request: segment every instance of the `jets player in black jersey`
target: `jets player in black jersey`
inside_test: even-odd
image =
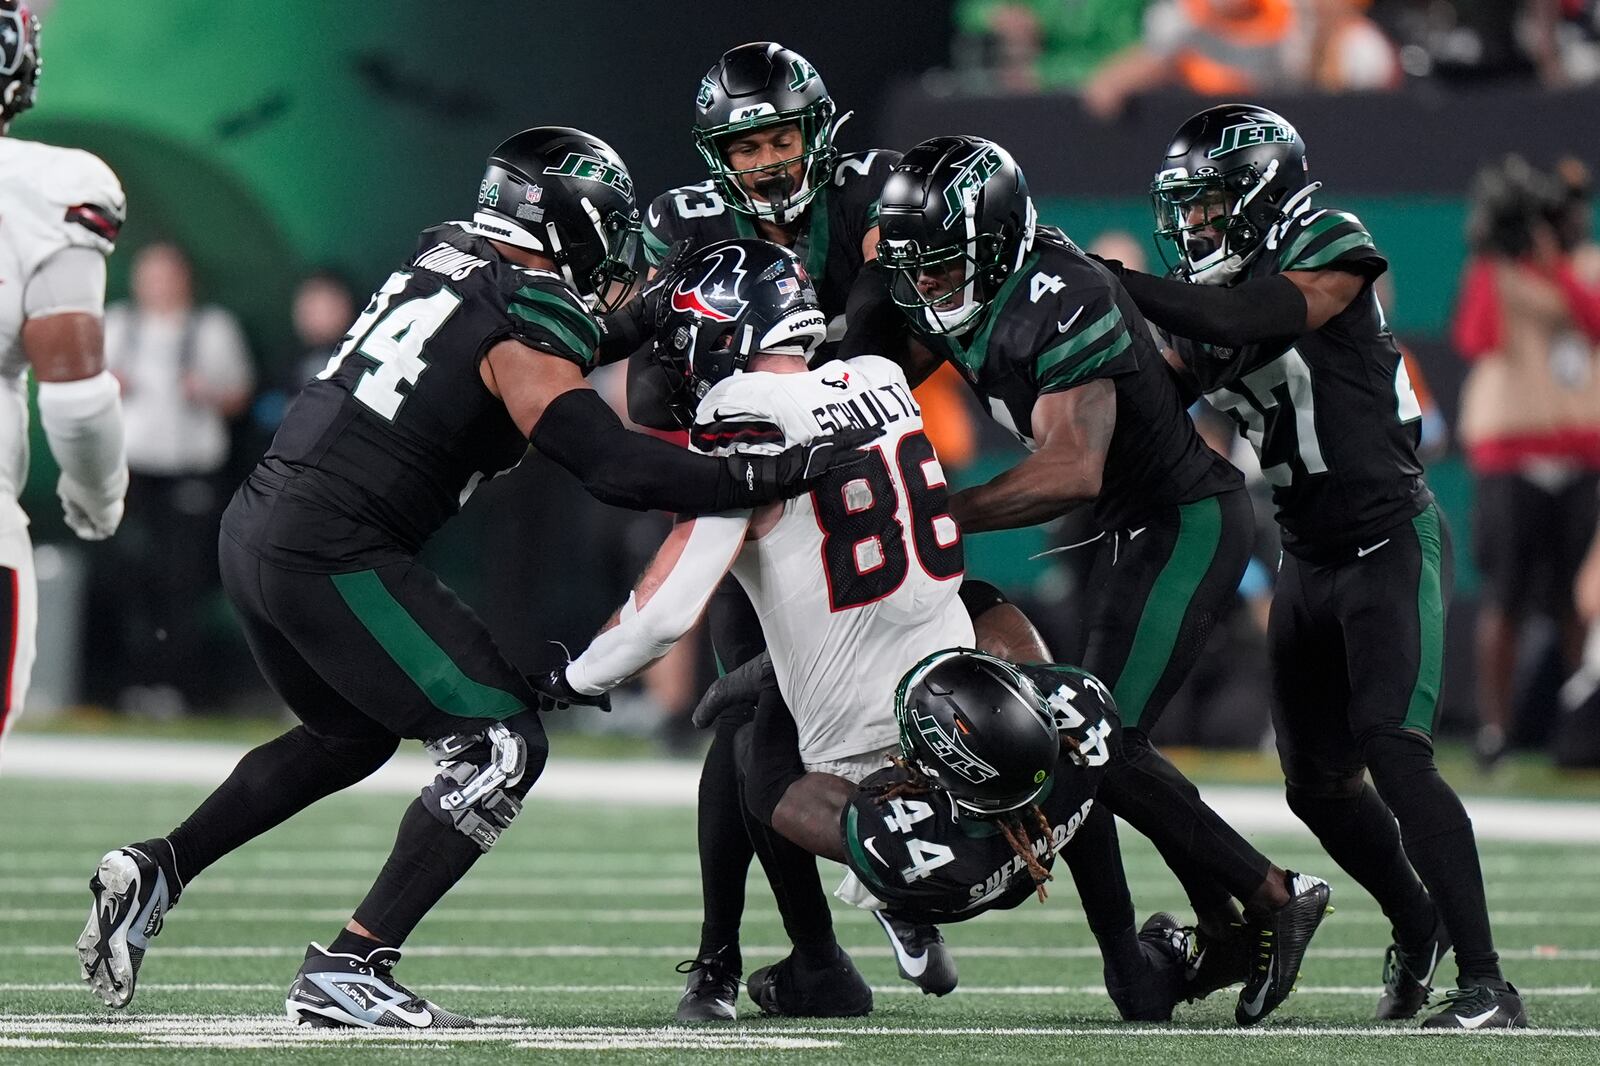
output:
[[[245,755],[231,776],[184,823],[168,835],[112,851],[101,860],[91,884],[95,904],[78,946],[85,977],[108,1006],[128,1004],[146,948],[186,884],[213,862],[312,803],[372,774],[406,737],[424,740],[443,770],[405,812],[390,858],[351,921],[326,948],[312,944],[285,1003],[290,1018],[318,1025],[418,1028],[457,1027],[472,1023],[413,994],[392,977],[400,946],[417,923],[508,827],[545,762],[547,746],[538,710],[599,700],[574,694],[558,671],[530,682],[503,657],[479,619],[414,558],[484,478],[516,465],[531,444],[576,474],[596,497],[624,506],[713,512],[795,494],[842,451],[793,453],[775,462],[728,464],[628,431],[584,382],[599,334],[593,315],[627,292],[639,220],[626,167],[604,141],[572,128],[539,126],[504,141],[489,158],[472,219],[425,229],[411,258],[379,288],[325,368],[296,399],[266,455],[236,494],[223,518],[220,553],[223,581],[263,675],[303,724]]]
[[[1201,651],[1212,624],[1237,589],[1250,549],[1252,511],[1239,474],[1204,444],[1138,309],[1110,272],[1079,251],[1059,230],[1038,227],[1022,171],[1003,148],[979,137],[937,137],[914,147],[892,171],[881,196],[879,256],[891,276],[890,297],[904,312],[919,348],[959,369],[995,416],[1031,447],[1033,453],[993,481],[952,495],[951,512],[966,533],[1036,524],[1088,503],[1102,532],[1086,606],[1088,639],[1082,664],[1111,687],[1123,719],[1125,741],[1101,791],[1106,806],[1153,840],[1184,884],[1204,930],[1233,949],[1207,952],[1213,963],[1196,992],[1244,979],[1235,1015],[1242,1025],[1258,1022],[1289,994],[1306,944],[1326,909],[1328,886],[1316,877],[1288,874],[1272,864],[1204,804],[1195,788],[1148,742],[1149,731]],[[1228,936],[1241,922],[1234,900],[1245,905],[1247,937]],[[918,361],[903,339],[893,350]]]
[[[1121,745],[1121,728],[1111,693],[1095,676],[1066,665],[1020,666],[977,650],[947,649],[924,658],[901,678],[893,700],[901,754],[896,763],[857,782],[830,773],[808,772],[795,756],[793,718],[764,692],[758,720],[741,734],[741,768],[755,794],[776,797],[757,801],[774,828],[816,854],[846,864],[853,875],[839,890],[840,897],[872,911],[892,934],[891,924],[914,927],[963,922],[988,911],[1015,908],[1037,892],[1042,901],[1055,857],[1065,857],[1103,958],[1108,991],[1125,1020],[1166,1021],[1185,992],[1188,939],[1169,915],[1156,915],[1137,934],[1112,814],[1095,800],[1108,766]],[[901,968],[923,961],[896,946]]]
[[[1388,265],[1355,215],[1313,204],[1303,140],[1282,115],[1251,105],[1223,105],[1202,111],[1178,128],[1152,188],[1160,239],[1173,254],[1176,278],[1165,279],[1121,270],[1123,284],[1151,321],[1171,333],[1181,367],[1213,404],[1231,413],[1256,449],[1274,496],[1285,549],[1269,626],[1275,693],[1275,722],[1289,805],[1341,866],[1376,898],[1394,927],[1378,1018],[1412,1018],[1427,1002],[1435,966],[1454,943],[1460,987],[1426,1026],[1452,1028],[1525,1026],[1521,1000],[1503,978],[1492,943],[1481,872],[1469,816],[1434,764],[1431,741],[1442,673],[1443,629],[1452,565],[1449,535],[1415,455],[1421,412],[1372,285]]]
[[[710,172],[706,181],[669,190],[656,197],[644,213],[643,250],[652,270],[662,269],[665,259],[733,238],[761,238],[791,249],[804,264],[836,341],[853,287],[876,255],[878,193],[898,153],[883,149],[840,154],[834,137],[843,120],[819,73],[805,57],[775,42],[752,42],[726,51],[699,81],[694,102],[694,141]],[[704,764],[698,809],[705,915],[701,943],[676,1014],[681,1021],[733,1020],[742,962],[737,939],[752,848],[740,808],[732,757],[732,719],[719,723]],[[815,1016],[854,1012],[867,987],[853,971],[842,980],[830,975],[837,952],[828,906],[811,857],[775,838],[755,841],[797,950],[785,968],[816,971],[824,995],[782,1005],[785,1013]],[[634,354],[629,367],[629,412],[636,422],[657,428],[679,428],[663,401],[674,398],[646,343],[655,329],[640,300],[603,319],[602,362]],[[719,589],[709,609],[709,630],[718,661],[729,670],[763,652],[762,629],[744,592],[730,576]],[[812,363],[826,361],[834,345],[825,342]]]

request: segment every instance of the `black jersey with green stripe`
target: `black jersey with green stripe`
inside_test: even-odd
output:
[[[992,416],[1032,447],[1032,410],[1040,395],[1070,389],[1098,379],[1111,379],[1116,389],[1116,421],[1103,472],[1101,493],[1094,503],[1096,520],[1102,529],[1131,528],[1156,509],[1210,497],[1242,485],[1241,475],[1203,443],[1189,417],[1178,387],[1136,305],[1109,271],[1090,259],[1057,230],[1041,228],[1029,257],[998,291],[979,327],[964,336],[918,338],[958,368],[987,402]]]
[[[992,821],[965,814],[958,818],[946,795],[936,793],[881,801],[883,791],[908,779],[907,770],[890,766],[863,780],[842,813],[841,826],[848,866],[876,897],[887,903],[899,918],[936,924],[967,920],[989,910],[1014,908],[1033,894],[1034,886],[1025,864]],[[1076,760],[1063,753],[1046,793],[1036,802],[1052,828],[1049,840],[1027,812],[1018,815],[1035,855],[1048,870],[1088,816],[1106,766],[1121,744],[1121,726],[1114,713],[1102,713],[1100,700],[1078,698],[1086,686],[1101,683],[1077,667],[1060,665],[1020,666],[1046,696],[1062,725],[1070,721],[1074,735],[1089,738]]]
[[[509,338],[589,370],[599,331],[580,297],[555,273],[522,268],[502,259],[491,243],[448,223],[423,231],[414,256],[379,287],[325,368],[298,396],[229,515],[229,533],[271,560],[305,569],[335,571],[378,564],[411,555],[461,506],[480,481],[517,465],[529,446],[500,399],[490,393],[480,376],[480,362],[494,344]]]
[[[1340,270],[1359,275],[1368,281],[1348,307],[1318,329],[1304,335],[1230,349],[1177,339],[1175,345],[1212,405],[1229,413],[1255,448],[1273,493],[1286,549],[1306,554],[1341,547],[1415,516],[1432,501],[1416,452],[1422,412],[1372,284],[1388,267],[1359,218],[1342,210],[1307,210],[1278,225],[1237,283],[1290,271]]]
[[[863,263],[862,245],[867,233],[878,225],[879,197],[890,170],[901,158],[897,151],[878,149],[842,155],[837,161],[830,181],[819,190],[798,222],[797,238],[792,249],[805,264],[815,286],[821,309],[830,321],[844,314],[849,291]],[[752,216],[732,208],[710,180],[670,190],[656,198],[645,213],[644,248],[651,266],[658,265],[675,241],[688,238],[693,248],[731,238],[763,238]]]

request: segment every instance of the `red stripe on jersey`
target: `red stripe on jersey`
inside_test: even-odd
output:
[[[65,221],[78,223],[106,241],[114,243],[120,231],[121,223],[109,210],[92,204],[78,204],[68,208],[65,215]]]
[[[735,443],[754,444],[782,444],[785,438],[781,429],[769,422],[717,422],[702,426],[695,426],[691,433],[694,445],[703,450]]]

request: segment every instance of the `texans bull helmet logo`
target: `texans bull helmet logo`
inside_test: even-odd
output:
[[[672,292],[670,306],[673,311],[692,313],[714,321],[733,322],[748,303],[739,295],[746,273],[744,266],[745,253],[740,247],[734,246],[720,249],[702,261],[682,278]],[[732,275],[733,282],[731,290],[722,278]]]

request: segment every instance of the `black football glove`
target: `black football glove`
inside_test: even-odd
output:
[[[858,449],[883,435],[882,427],[847,429],[818,437],[807,443],[795,445],[776,455],[733,454],[726,458],[735,481],[734,496],[729,508],[747,508],[795,497],[809,490],[817,479],[836,467],[847,466],[866,460],[869,453]]]
[[[717,680],[709,687],[694,709],[691,720],[697,728],[709,728],[724,714],[746,710],[753,711],[763,691],[777,686],[770,652],[763,652]]]
[[[1108,259],[1091,252],[1084,253],[1089,258],[1100,264],[1119,278],[1123,276],[1127,268],[1122,261],[1114,259]]]
[[[576,692],[567,681],[563,667],[544,674],[533,676],[528,679],[538,695],[538,710],[544,712],[564,710],[573,705],[592,706],[606,712],[611,710],[609,692],[591,696]]]

